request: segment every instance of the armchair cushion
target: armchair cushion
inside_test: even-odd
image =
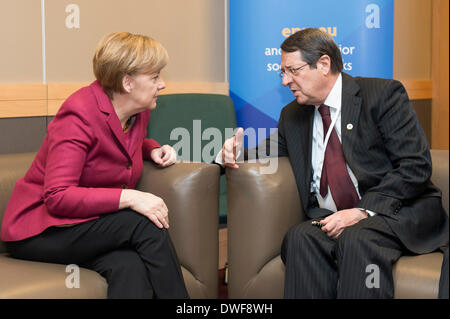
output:
[[[14,154],[0,155],[0,225],[3,218],[4,211],[11,195],[16,182],[18,179],[23,177],[30,166],[36,154],[37,153],[22,153],[20,154]],[[4,245],[0,240],[0,253],[5,252],[6,250]]]

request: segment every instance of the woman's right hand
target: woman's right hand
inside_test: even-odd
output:
[[[164,202],[161,198],[150,193],[129,189],[124,189],[121,194],[119,209],[130,208],[139,213],[149,218],[157,227],[162,228],[169,228],[168,208]]]

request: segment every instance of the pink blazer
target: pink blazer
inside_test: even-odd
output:
[[[109,99],[97,81],[90,85],[77,91],[64,102],[53,121],[49,124],[47,134],[41,147],[25,176],[17,181],[5,211],[1,229],[1,240],[6,241],[18,241],[39,234],[51,226],[85,222],[97,218],[103,214],[117,211],[122,189],[135,187],[141,175],[144,159],[149,159],[152,148],[161,146],[153,139],[146,139],[147,127],[150,117],[150,110],[137,114],[134,124],[128,132],[124,134],[119,120]]]

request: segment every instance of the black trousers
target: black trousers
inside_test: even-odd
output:
[[[127,209],[104,215],[97,219],[69,227],[50,227],[41,234],[21,241],[11,242],[6,243],[10,254],[15,258],[35,261],[65,264],[74,264],[94,270],[106,278],[108,285],[108,298],[189,298],[184,282],[177,256],[167,230],[158,228],[146,217],[131,210]]]
[[[286,266],[284,298],[300,298],[304,299],[313,298],[322,299],[341,298],[393,298],[394,290],[392,266],[407,249],[400,242],[382,216],[378,215],[361,220],[356,224],[346,228],[336,240],[330,237],[318,227],[311,225],[311,220],[302,223],[291,228],[284,237],[281,252],[281,257]]]

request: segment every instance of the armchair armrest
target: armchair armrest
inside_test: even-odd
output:
[[[175,247],[182,269],[187,288],[191,298],[217,298],[218,288],[217,272],[218,268],[218,205],[220,169],[218,165],[202,163],[178,163],[166,168],[160,168],[151,162],[144,161],[143,173],[136,189],[154,194],[164,199],[169,211],[170,235]]]
[[[441,189],[442,193],[442,200],[443,206],[448,215],[449,212],[449,150],[431,150],[432,164],[432,175],[431,179],[434,184]]]
[[[264,283],[269,278],[274,278],[266,272],[276,272],[282,276],[277,285],[282,294],[284,283],[284,268],[279,257],[282,241],[289,228],[305,219],[300,199],[290,163],[288,158],[279,158],[277,173],[271,174],[260,174],[261,164],[239,163],[239,169],[227,169],[228,211],[228,246],[229,280],[228,290],[230,298],[273,298],[280,295],[280,291],[272,291],[274,286],[266,287]]]

